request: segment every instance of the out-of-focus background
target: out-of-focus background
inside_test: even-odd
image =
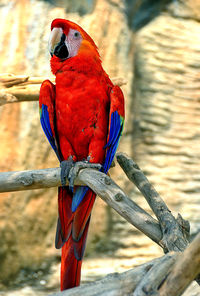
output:
[[[0,73],[23,74],[33,76],[51,76],[49,64],[49,55],[47,45],[51,21],[55,18],[66,18],[78,23],[92,36],[99,48],[105,69],[111,77],[123,77],[128,83],[122,88],[126,99],[126,120],[124,134],[119,149],[135,159],[176,216],[179,211],[190,222],[192,235],[200,231],[200,11],[200,2],[196,0],[82,0],[72,1],[0,0]],[[1,295],[45,295],[52,291],[59,289],[59,272],[60,252],[54,248],[54,239],[57,216],[57,189],[46,189],[23,192],[0,194],[0,285]],[[98,198],[93,211],[82,275],[83,282],[99,278],[111,272],[126,270],[161,255],[162,251],[158,246],[131,226]],[[53,167],[58,166],[57,160],[46,139],[40,126],[37,102],[7,104],[0,108],[0,171],[7,171]],[[148,206],[117,165],[111,171],[111,176],[139,205],[148,211]],[[200,295],[200,289],[194,284],[183,295]]]

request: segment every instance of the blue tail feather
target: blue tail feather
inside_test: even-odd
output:
[[[83,199],[89,188],[86,186],[81,186],[77,187],[75,192],[73,196],[71,208],[73,213],[74,212],[75,212],[77,208]]]

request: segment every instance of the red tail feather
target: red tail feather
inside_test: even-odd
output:
[[[78,242],[75,242],[71,235],[68,240],[64,245],[62,249],[61,264],[61,290],[63,290],[71,288],[79,285],[80,283],[81,271],[82,260],[85,248],[86,241],[90,219],[89,219],[85,228],[83,234],[81,238]]]
[[[78,260],[75,258],[74,251],[73,240],[71,235],[70,237],[67,242],[66,242],[62,248],[61,263],[61,291],[67,289],[77,286],[80,284],[80,280],[81,270],[82,260]]]
[[[61,264],[61,290],[68,289],[79,285],[80,283],[81,270],[82,260],[84,253],[86,241],[90,219],[90,215],[95,198],[95,194],[89,189],[83,200],[77,209],[73,214],[71,210],[72,194],[67,187],[60,187],[59,190],[58,200],[59,210],[59,217],[56,238],[56,244],[57,248],[62,247]]]

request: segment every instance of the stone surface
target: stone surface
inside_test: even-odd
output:
[[[55,17],[67,18],[79,23],[93,37],[99,48],[104,67],[111,77],[117,76],[124,77],[128,83],[123,88],[126,99],[126,122],[124,134],[119,149],[133,157],[148,176],[174,213],[180,212],[185,219],[189,219],[194,233],[200,230],[199,200],[200,186],[199,162],[200,112],[199,100],[200,96],[199,75],[200,54],[199,19],[199,1],[186,0],[172,1],[122,1],[118,0],[70,1],[0,0],[0,16],[1,20],[0,33],[0,73],[10,73],[50,77],[49,58],[47,47],[50,24]],[[5,288],[9,284],[37,283],[37,291],[43,287],[58,288],[58,273],[51,271],[58,268],[56,263],[60,253],[54,249],[54,237],[57,215],[57,193],[54,189],[25,192],[0,194],[0,275],[1,287]],[[141,234],[105,205],[101,200],[97,199],[93,212],[86,253],[87,258],[84,265],[83,280],[92,279],[111,271],[121,271],[161,255],[162,251],[152,242]],[[53,167],[58,165],[56,158],[47,141],[40,126],[37,103],[17,103],[0,107],[0,170],[4,171]],[[113,178],[126,192],[146,210],[150,211],[146,203],[133,186],[124,176],[118,165],[110,171]],[[22,290],[9,292],[18,295],[35,295],[35,290],[28,286]],[[198,286],[185,292],[185,296],[198,295]]]
[[[134,148],[134,156],[141,166],[146,172],[168,204],[172,205],[174,211],[182,213],[185,218],[190,220],[192,228],[196,228],[199,223],[199,213],[200,209],[199,198],[199,184],[200,176],[198,167],[200,158],[199,149],[200,125],[200,114],[199,101],[200,95],[198,66],[200,61],[200,53],[199,24],[196,20],[186,19],[177,19],[169,15],[161,15],[140,31],[137,36],[136,43],[135,70],[137,74],[135,81],[135,91],[136,95],[135,104],[138,106],[136,112],[137,123],[135,126],[135,134],[137,138]]]

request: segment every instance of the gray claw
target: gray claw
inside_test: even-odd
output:
[[[65,160],[60,163],[61,171],[61,182],[62,186],[65,186],[66,184],[66,178],[70,179],[69,178],[69,173],[71,169],[73,166],[74,162],[72,157],[68,157],[70,158],[67,160]]]
[[[80,170],[86,168],[91,168],[99,170],[101,169],[102,165],[97,163],[90,163],[87,161],[81,161],[74,163],[72,167],[70,168],[68,176],[70,190],[73,192],[74,180],[75,182],[76,177],[77,177]]]

